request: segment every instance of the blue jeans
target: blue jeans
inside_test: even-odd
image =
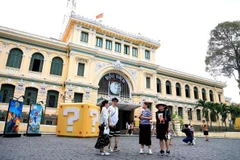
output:
[[[192,143],[193,139],[192,137],[187,137],[183,139],[183,142],[188,143],[188,142]]]

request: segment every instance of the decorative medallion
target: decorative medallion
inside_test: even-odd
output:
[[[100,61],[96,62],[95,71],[95,73],[99,72],[101,69],[109,65],[110,64],[103,62],[98,62]]]
[[[137,71],[134,69],[126,68],[126,69],[130,74],[133,78],[136,83],[137,80]]]
[[[24,89],[24,83],[22,79],[17,83],[17,90],[19,91],[23,91]]]
[[[118,59],[117,61],[112,63],[113,67],[118,70],[122,70],[124,68],[124,64],[122,64]]]
[[[41,86],[40,84],[40,91],[39,89],[40,94],[46,94],[47,87],[45,83],[44,82]]]
[[[88,100],[89,96],[90,98],[91,88],[87,87],[89,88],[85,88],[85,96]]]
[[[69,96],[73,96],[74,90],[74,88],[72,84],[68,86],[67,87],[67,95]]]

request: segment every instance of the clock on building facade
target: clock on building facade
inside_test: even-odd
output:
[[[109,73],[105,75],[100,79],[99,85],[98,94],[108,96],[117,96],[121,98],[130,98],[130,93],[129,86],[127,82],[124,77],[118,74],[114,73]]]

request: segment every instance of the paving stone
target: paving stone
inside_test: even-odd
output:
[[[114,159],[125,160],[144,160],[149,159],[153,160],[157,159],[168,160],[240,160],[240,139],[212,139],[208,142],[204,141],[204,138],[197,138],[196,145],[192,146],[187,145],[182,142],[182,138],[176,136],[173,140],[173,146],[171,146],[171,156],[169,157],[164,156],[162,157],[158,156],[159,148],[159,141],[154,137],[152,137],[152,147],[153,155],[139,155],[139,150],[138,137],[134,136],[128,136],[120,137],[119,142],[119,149],[122,151],[113,153],[109,156],[103,156],[105,157],[99,155],[99,150],[93,149],[97,138],[79,138],[57,137],[53,135],[44,135],[40,137],[31,137],[9,138],[0,137],[0,160],[110,160]]]

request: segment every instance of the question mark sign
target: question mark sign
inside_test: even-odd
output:
[[[90,110],[90,115],[92,118],[95,113],[96,117],[92,119],[92,131],[90,132],[94,133],[95,131],[95,127],[96,123],[98,120],[98,111],[96,110],[92,110],[94,109]]]
[[[64,116],[68,116],[68,113],[74,113],[74,116],[69,117],[68,119],[67,126],[68,124],[67,128],[67,132],[72,132],[73,130],[73,126],[72,126],[74,121],[78,120],[79,118],[79,112],[80,112],[78,108],[66,108],[63,113]]]

